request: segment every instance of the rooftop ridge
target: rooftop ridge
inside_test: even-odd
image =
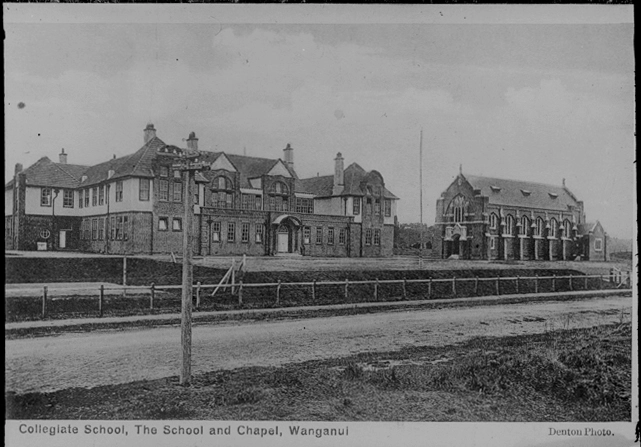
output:
[[[537,181],[521,180],[504,178],[483,176],[470,174],[470,175],[463,174],[463,177],[467,179],[468,181],[472,178],[491,180],[505,181],[519,183],[526,183],[534,185],[543,186],[550,186],[555,188],[564,189],[562,185],[557,185],[549,183],[535,182]],[[567,186],[565,189],[568,190]]]

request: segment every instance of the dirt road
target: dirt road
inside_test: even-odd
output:
[[[611,297],[571,301],[406,311],[310,319],[258,322],[232,322],[195,326],[193,332],[193,373],[247,366],[265,366],[347,355],[359,352],[390,351],[406,346],[455,344],[478,336],[503,336],[542,332],[552,329],[587,327],[630,319],[632,297]],[[180,327],[162,328],[63,335],[56,337],[10,340],[5,341],[6,356],[5,363],[6,390],[15,392],[48,391],[73,387],[90,387],[177,375],[180,368]]]

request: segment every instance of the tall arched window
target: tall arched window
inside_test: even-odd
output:
[[[528,235],[529,233],[530,224],[530,220],[527,216],[523,215],[521,219],[521,230],[520,230],[522,235]]]
[[[451,205],[452,209],[451,213],[453,214],[453,222],[463,222],[465,215],[465,209],[467,204],[465,198],[460,195],[453,199]]]
[[[282,182],[278,181],[271,185],[269,196],[269,209],[275,211],[289,211],[289,191],[287,185]]]
[[[555,218],[552,218],[550,221],[550,226],[549,235],[550,237],[555,238],[557,237],[557,233],[558,223]]]
[[[571,231],[572,226],[570,221],[566,219],[564,222],[564,232],[563,236],[567,238],[569,238],[572,236]]]
[[[498,216],[494,213],[493,212],[490,216],[490,228],[493,229],[497,229],[498,225]]]
[[[510,214],[509,213],[506,217],[506,223],[505,227],[504,234],[508,235],[512,235],[513,233],[514,221],[514,217]]]
[[[233,208],[233,182],[228,178],[224,176],[217,176],[212,183],[212,206],[216,208]]]
[[[540,217],[538,217],[536,221],[535,234],[535,236],[542,236],[543,234],[544,222],[542,218]]]

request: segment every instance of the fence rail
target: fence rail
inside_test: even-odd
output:
[[[380,301],[382,296],[386,295],[386,300],[407,299],[409,295],[426,299],[468,296],[482,296],[508,294],[530,294],[534,293],[625,288],[631,288],[629,272],[612,272],[608,275],[576,275],[467,277],[404,279],[345,280],[321,281],[253,283],[235,282],[223,284],[194,284],[195,309],[199,309],[203,303],[210,306],[225,303],[243,307],[249,298],[261,305],[270,306],[321,304],[319,299],[321,288],[326,290],[325,296],[332,296],[331,302]],[[139,304],[137,310],[160,310],[163,298],[162,292],[167,293],[181,289],[182,285],[152,285],[147,286],[101,285],[95,288],[84,287],[60,288],[53,287],[13,289],[29,296],[12,298],[18,301],[23,298],[41,297],[41,303],[32,314],[40,314],[41,319],[52,315],[52,301],[63,298],[76,297],[78,292],[85,293],[81,299],[92,300],[92,296],[97,298],[97,304],[86,304],[87,312],[97,312],[100,317],[109,307],[116,308],[106,297],[115,296],[124,300],[124,311],[128,310],[125,302],[140,299],[142,295],[148,304]],[[229,296],[211,297],[203,292],[209,289],[219,289],[231,292]],[[299,291],[295,298],[284,303],[286,293],[295,289]],[[267,289],[267,294],[248,296],[256,289]],[[68,312],[75,312],[70,305]]]

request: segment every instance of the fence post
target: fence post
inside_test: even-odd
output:
[[[585,290],[588,290],[588,277],[586,274],[585,278],[584,287],[585,285]]]
[[[316,295],[316,280],[315,278],[312,282],[312,300],[315,301]]]
[[[378,293],[379,281],[377,277],[374,286],[374,300],[377,301],[378,301]]]
[[[428,298],[431,298],[432,296],[432,279],[430,276],[428,283]]]
[[[520,278],[517,274],[516,281],[516,291],[517,295],[519,292],[519,288]]]
[[[239,306],[242,306],[243,302],[242,291],[243,293],[243,281],[241,280],[239,280],[238,297],[238,302]]]
[[[155,283],[153,282],[151,283],[150,292],[150,310],[153,310],[154,308],[155,290]]]
[[[44,286],[43,291],[42,310],[42,318],[45,318],[47,314],[47,301],[48,287],[46,286]]]
[[[572,274],[570,274],[569,277],[569,288],[571,292],[573,289],[573,281]]]
[[[631,280],[630,271],[627,271],[626,282],[626,288],[631,288]]]
[[[603,275],[599,275],[599,289],[603,289]]]
[[[104,285],[101,285],[100,287],[99,300],[99,316],[102,317],[103,315],[103,310],[104,290]]]
[[[456,289],[456,278],[457,277],[453,276],[452,281],[452,293],[455,298],[457,294]]]
[[[496,295],[500,295],[500,276],[497,276],[496,281]]]
[[[122,280],[123,284],[123,297],[126,297],[127,274],[127,258],[125,255],[123,258],[123,276]]]
[[[403,294],[403,299],[407,299],[406,281],[406,280],[407,279],[403,278],[402,288]]]
[[[200,293],[201,289],[201,282],[199,281],[197,282],[196,291],[196,309],[198,309],[200,307],[201,299]]]
[[[478,295],[478,290],[479,280],[478,276],[475,276],[474,289],[474,295]]]
[[[346,302],[348,299],[348,287],[349,283],[347,277],[345,280],[345,286],[344,295]]]
[[[277,284],[276,297],[276,304],[279,305],[280,301],[280,294],[281,284],[281,280],[279,279]]]
[[[552,281],[552,292],[556,292],[556,274],[553,274]]]
[[[538,273],[536,274],[535,275],[534,292],[534,293],[538,293],[539,285]]]

